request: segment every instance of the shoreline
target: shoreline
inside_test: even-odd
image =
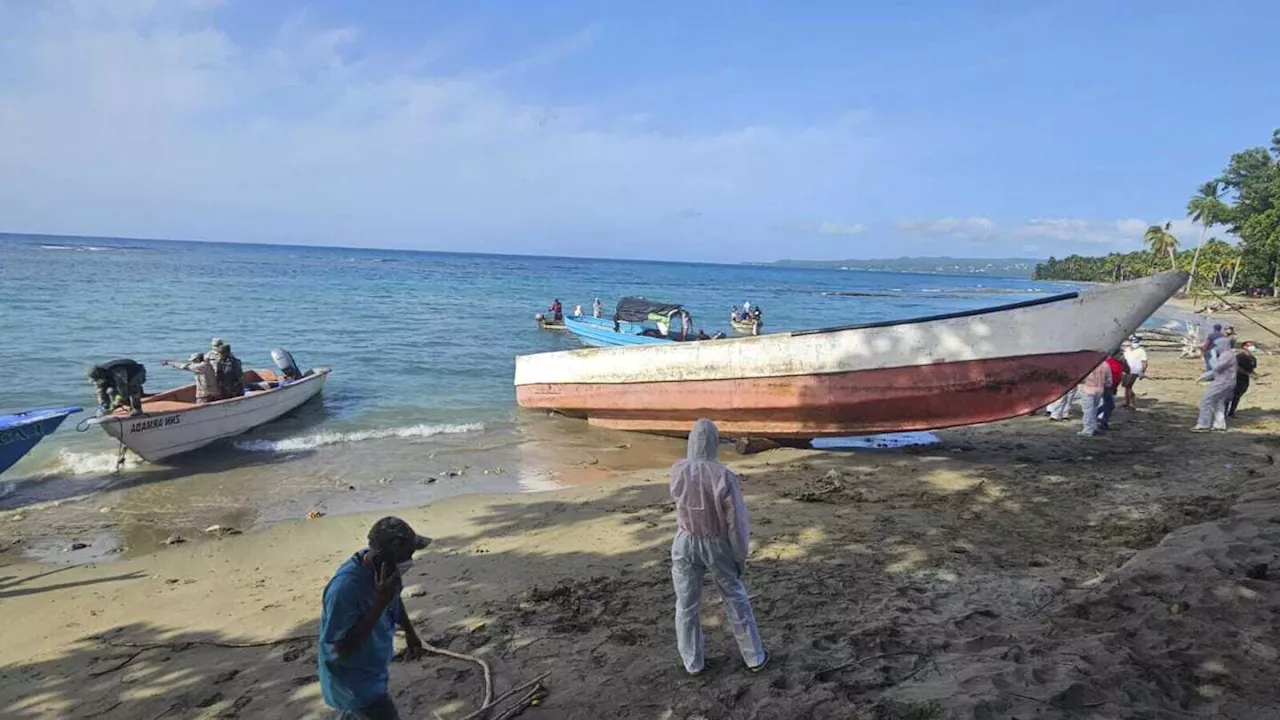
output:
[[[775,450],[744,458],[721,454],[743,478],[754,543],[747,579],[772,665],[757,677],[739,666],[713,591],[703,598],[710,670],[696,680],[682,673],[673,643],[668,547],[675,526],[663,468],[628,472],[590,485],[532,494],[466,495],[394,511],[436,541],[411,570],[403,597],[424,641],[491,662],[497,693],[550,670],[547,699],[521,716],[533,720],[584,720],[604,717],[811,718],[1080,717],[1084,714],[1251,718],[1280,711],[1280,691],[1267,679],[1280,652],[1269,633],[1280,619],[1275,583],[1280,561],[1280,484],[1274,466],[1280,417],[1280,389],[1267,379],[1250,389],[1231,433],[1192,436],[1198,363],[1153,349],[1150,379],[1139,382],[1139,411],[1117,410],[1112,433],[1096,438],[1077,437],[1078,423],[1052,423],[1042,416],[938,432],[939,445],[863,451]],[[314,634],[322,586],[382,511],[283,522],[245,535],[211,538],[105,563],[65,567],[23,561],[3,567],[0,602],[9,621],[0,632],[0,704],[14,720],[50,717],[325,717],[316,680]],[[431,656],[392,669],[392,691],[403,715],[457,720],[475,708],[482,684],[472,665]],[[298,637],[265,647],[229,647]]]

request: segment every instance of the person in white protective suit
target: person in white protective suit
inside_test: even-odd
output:
[[[749,520],[738,477],[717,460],[719,445],[718,429],[711,420],[697,420],[689,436],[687,457],[672,466],[670,492],[676,506],[677,532],[672,544],[672,575],[676,598],[675,620],[678,649],[686,671],[695,675],[703,672],[705,644],[700,615],[703,576],[709,572],[719,591],[728,620],[744,662],[754,673],[763,668],[770,658],[761,641],[746,587],[742,580],[749,549]]]
[[[1200,377],[1200,381],[1208,381],[1208,386],[1200,402],[1198,420],[1192,432],[1206,432],[1212,430],[1226,431],[1226,408],[1234,393],[1237,373],[1237,356],[1231,349],[1229,338],[1222,336],[1214,341],[1214,353],[1209,370]]]

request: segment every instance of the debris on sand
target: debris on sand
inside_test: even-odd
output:
[[[188,542],[186,538],[179,534],[171,534],[164,542],[165,545],[170,546],[181,544]]]
[[[213,525],[203,530],[203,533],[218,536],[222,536],[237,535],[242,534],[240,530],[232,527],[219,525]]]

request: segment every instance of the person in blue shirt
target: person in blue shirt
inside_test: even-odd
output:
[[[426,548],[431,539],[416,534],[404,520],[396,517],[385,517],[375,523],[368,535],[368,547],[357,552],[338,569],[324,590],[318,659],[320,684],[325,703],[339,711],[339,720],[399,720],[399,714],[389,692],[389,666],[394,656],[393,637],[397,625],[404,631],[407,645],[405,658],[412,661],[422,655],[424,649],[400,601],[403,576],[412,565],[414,552]]]

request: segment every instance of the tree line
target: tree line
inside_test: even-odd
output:
[[[1270,147],[1255,147],[1233,154],[1228,165],[1219,176],[1201,185],[1187,205],[1187,215],[1201,228],[1195,248],[1187,248],[1171,233],[1169,224],[1150,226],[1144,234],[1144,249],[1128,253],[1112,253],[1102,257],[1073,255],[1060,259],[1052,257],[1037,266],[1034,275],[1037,279],[1110,282],[1132,279],[1168,269],[1185,269],[1193,276],[1190,284],[1234,290],[1267,287],[1275,295],[1280,284],[1280,132],[1280,128],[1273,133]],[[1240,240],[1232,245],[1215,237],[1206,238],[1210,227],[1224,226]]]

